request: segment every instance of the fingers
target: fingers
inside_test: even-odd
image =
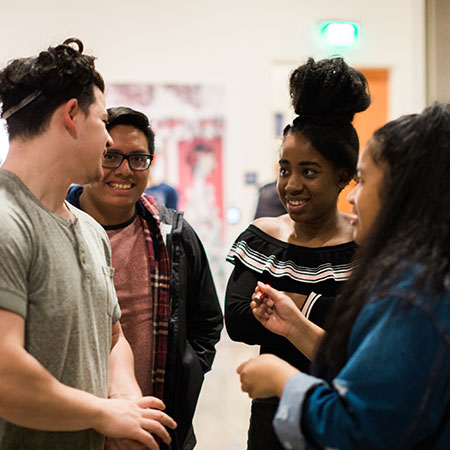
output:
[[[273,309],[274,304],[273,300],[269,299],[266,299],[265,304],[267,308],[272,309]]]
[[[270,285],[258,282],[258,286],[259,290],[263,293],[266,299],[265,301],[266,303],[270,300],[271,307],[278,303],[283,301],[287,301],[292,302],[292,298],[284,292],[282,292],[271,287]],[[300,294],[293,294],[299,298],[305,298],[307,297]]]
[[[242,392],[246,393],[248,394],[250,398],[252,398],[250,392],[250,387],[246,384],[244,378],[243,380],[241,376],[241,388]]]
[[[262,283],[263,282],[258,281],[257,286],[260,292],[266,296],[268,296],[272,298],[277,299],[282,295],[279,291],[271,287],[270,285]]]
[[[255,357],[243,363],[237,368],[237,372],[240,376],[241,390],[249,395],[250,398],[253,398],[254,391],[252,382],[251,381],[252,377],[251,376],[251,371],[252,363],[256,361],[258,357]]]
[[[255,358],[252,358],[240,364],[236,370],[237,373],[240,374],[241,374],[247,364]]]
[[[266,294],[261,290],[261,286],[262,287],[266,288],[271,286],[267,285],[259,282],[255,288],[254,293],[252,296],[252,300],[250,306],[256,316],[255,309],[259,314],[258,308],[262,308],[260,310],[263,318],[269,318],[265,313],[271,314],[273,311],[274,303],[272,299],[268,298]]]
[[[153,450],[160,450],[159,446],[156,441],[150,433],[143,429],[138,433],[137,437],[136,435],[136,440],[145,445],[148,449]]]
[[[259,291],[254,294],[253,293],[252,299],[256,302],[261,302],[263,300],[264,294],[261,292]]]
[[[163,425],[172,429],[175,429],[177,426],[176,422],[169,416],[163,412],[157,409],[152,409],[150,408],[145,410],[144,417],[147,419],[155,420]]]
[[[165,409],[164,403],[159,399],[155,397],[150,396],[141,398],[137,401],[137,405],[145,410],[144,415],[145,418],[155,420],[170,428],[175,429],[177,426],[176,422],[169,416],[165,413],[161,411]]]
[[[265,322],[270,318],[270,312],[265,309],[261,307],[251,307],[253,314],[257,320],[258,320],[264,323]]]
[[[270,285],[262,283],[263,282],[258,281],[256,289],[259,293],[259,297],[263,300],[265,304],[271,307],[275,306],[274,305],[274,299],[277,300],[281,298],[283,294],[279,291],[271,287]]]
[[[253,302],[259,305],[260,303],[261,305],[264,299],[264,294],[257,289],[259,288],[256,288],[254,293],[251,298]]]
[[[165,407],[164,403],[159,399],[149,396],[138,400],[136,404],[143,409],[141,427],[148,432],[146,437],[143,436],[144,440],[139,439],[139,441],[146,445],[150,450],[158,450],[159,447],[153,437],[149,433],[159,436],[165,443],[170,444],[171,438],[165,427],[175,429],[177,426],[176,422],[169,416],[162,411]],[[147,439],[149,435],[151,439]]]
[[[149,396],[148,396],[140,398],[137,402],[137,405],[141,407],[142,408],[149,408],[163,410],[165,409],[165,406],[163,402],[159,399],[155,397]]]
[[[266,299],[261,303],[260,303],[253,301],[250,304],[250,309],[251,307],[253,313],[257,319],[262,319],[267,320],[273,312],[273,302],[270,300]]]
[[[142,423],[142,427],[150,433],[151,433],[160,437],[166,444],[170,444],[171,440],[171,438],[168,432],[164,426],[158,421],[150,419],[144,419]]]
[[[245,366],[247,365],[248,361],[243,363],[237,368],[237,373],[239,374],[240,378],[241,389],[243,392],[247,392],[247,386],[245,382],[245,377],[246,379],[245,372]]]

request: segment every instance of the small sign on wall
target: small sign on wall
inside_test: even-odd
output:
[[[274,114],[275,130],[275,136],[277,137],[281,137],[283,132],[284,126],[284,117],[282,113],[276,113]]]
[[[257,184],[257,181],[258,177],[256,172],[246,172],[245,175],[245,184],[248,185],[253,185]]]

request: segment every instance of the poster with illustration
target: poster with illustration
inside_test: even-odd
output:
[[[148,116],[155,134],[156,155],[150,170],[153,185],[163,182],[171,185],[178,191],[178,209],[184,211],[185,217],[195,229],[206,249],[216,283],[224,284],[223,222],[224,218],[222,160],[224,123],[223,104],[223,89],[219,86],[157,84],[151,85],[109,84],[106,94],[107,106],[127,106],[143,112]]]

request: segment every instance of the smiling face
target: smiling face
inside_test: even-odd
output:
[[[355,241],[359,244],[363,242],[371,230],[381,208],[381,201],[380,196],[384,173],[385,166],[382,164],[379,165],[374,162],[371,154],[371,150],[377,143],[372,139],[363,150],[360,155],[358,162],[357,169],[358,184],[349,194],[347,198],[352,205],[356,217],[352,221],[354,232],[353,236]]]
[[[338,194],[345,185],[345,169],[336,169],[332,163],[320,154],[302,134],[288,134],[284,139],[280,152],[278,183],[277,182],[279,196],[291,219],[297,222],[305,222],[316,223],[327,220],[332,214],[336,214]]]
[[[114,169],[103,168],[104,176],[100,182],[86,186],[81,198],[82,207],[104,225],[114,225],[126,221],[134,215],[135,204],[147,186],[150,169],[139,171],[131,170],[128,160],[123,160],[120,166]],[[138,154],[150,154],[146,137],[142,131],[130,125],[116,125],[109,132],[113,140],[113,144],[109,150],[119,152],[125,155]]]

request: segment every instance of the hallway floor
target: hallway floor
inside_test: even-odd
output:
[[[224,329],[219,343],[212,371],[206,375],[196,412],[194,420],[194,427],[198,442],[195,450],[246,450],[247,433],[251,401],[247,394],[241,391],[239,378],[236,373],[236,369],[240,363],[258,354],[260,346],[250,346],[240,343],[232,342]]]

